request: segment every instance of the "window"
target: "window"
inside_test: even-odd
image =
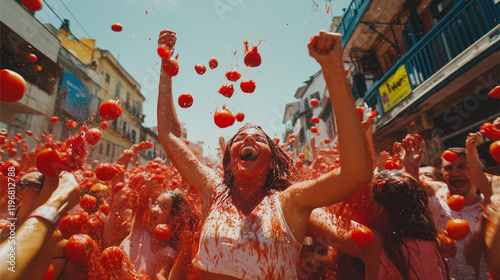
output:
[[[98,152],[99,150],[99,155],[102,155],[103,151],[103,146],[101,143],[99,146]]]
[[[133,130],[131,132],[131,139],[133,143],[136,143],[136,132],[137,131]]]
[[[110,76],[107,72],[105,75],[105,82],[106,86],[109,86],[110,78]]]
[[[116,87],[115,98],[119,98],[118,99],[120,98],[120,84],[116,84]]]
[[[108,156],[109,158],[110,150],[110,145],[109,142],[106,146],[106,156]]]
[[[126,130],[127,126],[127,122],[125,121],[123,121],[123,132],[125,133],[127,129]]]
[[[115,146],[117,145],[113,144],[112,146],[111,159],[114,161],[116,147]]]

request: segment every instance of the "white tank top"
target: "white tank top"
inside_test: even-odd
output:
[[[198,253],[192,263],[199,269],[214,273],[221,274],[243,279],[297,279],[296,269],[299,259],[302,244],[296,241],[284,218],[277,191],[265,196],[251,213],[245,216],[237,210],[228,194],[228,188],[220,184],[215,190],[209,214],[203,225],[201,232]]]

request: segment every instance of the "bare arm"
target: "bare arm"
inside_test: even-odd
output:
[[[46,272],[52,259],[53,248],[56,244],[52,240],[52,236],[56,227],[52,223],[42,218],[36,217],[31,217],[22,225],[16,233],[15,243],[12,243],[7,240],[2,243],[0,247],[0,260],[3,264],[0,270],[0,279],[34,279],[41,278]],[[72,174],[64,172],[60,176],[58,187],[44,205],[55,207],[60,215],[64,215],[69,210],[78,203],[79,197],[78,184]],[[16,247],[15,273],[8,270],[9,253],[11,245]]]
[[[355,193],[365,184],[371,181],[372,175],[372,161],[367,140],[359,119],[354,100],[345,75],[342,58],[342,39],[340,34],[321,31],[319,35],[314,36],[308,46],[310,55],[318,61],[322,69],[337,120],[340,161],[340,169],[326,174],[313,181],[306,182],[293,186],[288,189],[295,205],[309,213],[315,208],[332,204],[346,199]]]
[[[212,190],[216,185],[218,178],[214,171],[200,163],[197,158],[181,139],[181,127],[175,109],[172,93],[172,78],[163,70],[163,66],[167,61],[163,58],[161,67],[157,114],[158,122],[158,133],[160,141],[173,164],[185,180],[196,188],[200,195],[202,202],[202,206],[207,207],[210,198]],[[176,38],[174,32],[164,30],[160,33],[159,44],[168,46],[173,54]]]
[[[468,168],[469,168],[472,180],[476,186],[481,192],[484,196],[485,202],[489,203],[492,192],[491,184],[487,177],[483,171],[483,167],[481,162],[477,151],[477,147],[484,142],[481,135],[478,133],[470,133],[466,140],[466,151]]]

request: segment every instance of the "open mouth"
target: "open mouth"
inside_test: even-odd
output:
[[[460,188],[464,186],[466,183],[466,181],[464,180],[452,180],[451,183],[452,186],[456,188]]]
[[[258,158],[258,154],[257,150],[254,147],[248,146],[245,147],[241,149],[239,156],[242,161],[252,161]]]

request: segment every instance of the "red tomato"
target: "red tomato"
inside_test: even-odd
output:
[[[160,45],[159,47],[158,45],[157,51],[158,55],[162,58],[170,58],[171,54],[170,50],[167,45]]]
[[[171,231],[169,226],[166,224],[159,224],[155,227],[154,236],[155,238],[162,241],[167,240],[169,239],[171,235]]]
[[[68,128],[75,128],[79,125],[78,124],[77,122],[72,120],[68,120],[67,125]]]
[[[102,138],[102,134],[100,130],[96,128],[90,128],[85,134],[85,139],[89,144],[93,146],[97,144],[100,140]]]
[[[11,158],[12,159],[8,159],[5,163],[3,163],[0,169],[2,174],[7,177],[12,177],[16,176],[20,173],[21,169],[21,165],[15,160]],[[14,176],[11,175],[14,174]]]
[[[86,224],[88,219],[88,215],[86,212],[84,217],[81,212],[76,214],[69,214],[63,217],[61,220],[58,228],[65,239],[69,239],[73,235],[81,233],[85,231]]]
[[[278,138],[273,138],[273,140],[277,146],[280,142],[280,139]]]
[[[50,264],[50,265],[44,276],[42,280],[53,280],[54,276],[54,268],[52,264]]]
[[[326,138],[323,140],[325,144],[329,144],[331,141],[331,139],[330,138]]]
[[[124,188],[125,186],[126,185],[122,182],[119,182],[115,185],[114,190],[116,192],[117,192]]]
[[[10,157],[14,157],[17,153],[18,152],[17,149],[12,148],[12,149],[9,150],[9,155]]]
[[[91,237],[85,234],[75,234],[70,237],[67,242],[65,246],[65,254],[68,260],[74,263],[83,263],[89,260],[91,256],[93,249],[92,251],[94,241]]]
[[[500,99],[500,86],[496,86],[496,87],[492,89],[489,93],[489,96],[494,99]]]
[[[107,215],[109,214],[110,210],[110,205],[107,203],[103,203],[99,206],[98,211],[99,211],[104,214]]]
[[[364,113],[364,108],[362,107],[356,107],[358,113],[361,121],[362,119],[363,121]]]
[[[16,102],[22,99],[25,93],[27,87],[25,79],[17,73],[11,70],[6,69],[2,69],[0,72],[0,101],[11,103]]]
[[[228,98],[229,98],[233,95],[234,91],[234,89],[233,84],[228,83],[223,85],[222,85],[218,92],[219,93]]]
[[[316,99],[314,98],[310,100],[310,104],[311,106],[316,107],[319,105],[319,101]]]
[[[499,140],[492,143],[489,148],[489,152],[492,157],[498,162],[500,162],[500,140]]]
[[[495,125],[490,122],[485,122],[487,123],[482,124],[480,128],[481,135],[492,140],[499,140],[500,138],[500,129],[495,126],[497,125]]]
[[[447,150],[443,152],[442,156],[446,161],[450,162],[454,162],[457,158],[458,157],[456,153],[452,151],[448,150]]]
[[[218,67],[218,63],[217,59],[213,58],[212,57],[209,61],[209,65],[210,69],[214,69]]]
[[[0,145],[6,144],[5,143],[7,139],[7,137],[3,135],[0,135]]]
[[[374,239],[373,233],[372,232],[368,227],[364,226],[360,226],[351,230],[351,237],[356,244],[360,247],[363,247],[372,243]]]
[[[104,130],[106,130],[109,126],[110,125],[106,122],[104,121],[100,123],[100,127]]]
[[[34,133],[30,130],[27,130],[25,131],[28,136],[32,136],[33,134]]]
[[[349,69],[345,69],[344,71],[346,75],[349,73]]]
[[[29,61],[33,63],[37,61],[37,56],[35,54],[31,54],[31,52],[28,57]]]
[[[368,117],[368,119],[373,119],[377,116],[378,112],[375,110],[374,109]]]
[[[398,164],[395,161],[389,160],[387,161],[386,161],[384,165],[384,169],[391,170],[395,170],[399,169],[399,168]]]
[[[106,270],[118,270],[122,271],[123,263],[127,257],[126,257],[125,253],[122,249],[118,247],[113,246],[105,249],[103,251],[100,258],[100,262]]]
[[[238,122],[242,122],[243,121],[245,117],[244,113],[240,112],[238,112],[235,117]]]
[[[256,87],[255,83],[256,82],[250,79],[251,80],[242,80],[240,84],[240,87],[243,92],[248,93],[253,93]]]
[[[228,80],[231,81],[236,82],[241,76],[241,74],[235,70],[233,69],[229,69],[226,73],[225,75]]]
[[[315,116],[311,118],[311,122],[314,123],[318,124],[320,121],[318,117]]]
[[[55,116],[51,117],[50,121],[53,123],[54,123],[58,122],[59,118]]]
[[[206,66],[202,64],[196,64],[195,66],[195,70],[199,75],[203,75],[206,71]]]
[[[219,111],[217,108],[215,113],[214,114],[214,121],[217,126],[221,128],[225,128],[230,126],[234,124],[235,120],[235,118],[230,111],[226,109],[225,105],[223,105],[222,110],[223,111]]]
[[[295,161],[295,164],[296,168],[301,168],[303,165],[303,161],[299,159],[300,160]]]
[[[115,99],[117,100],[111,100],[105,101],[100,105],[99,110],[99,114],[103,120],[113,120],[117,118],[122,114],[123,110],[119,104],[119,99]]]
[[[190,94],[186,93],[182,94],[181,94],[178,99],[178,103],[181,108],[188,108],[192,106],[193,102],[193,98]]]
[[[312,133],[317,133],[318,131],[318,129],[314,126],[312,126],[310,130]]]
[[[96,177],[100,180],[104,181],[108,181],[115,177],[117,174],[122,173],[125,171],[123,167],[122,166],[117,164],[102,163],[96,167],[95,171]]]
[[[123,28],[121,24],[117,23],[113,23],[115,24],[112,24],[111,29],[116,32],[118,32],[122,31]]]
[[[304,159],[305,157],[306,156],[302,153],[299,153],[298,156],[300,159]]]
[[[177,75],[179,71],[179,66],[177,61],[175,58],[171,57],[171,58],[164,61],[163,67],[164,71],[170,76],[172,77]]]
[[[253,46],[251,50],[249,52],[248,47],[248,43],[246,40],[245,44],[245,48],[246,54],[245,52],[244,62],[246,66],[251,67],[256,67],[260,65],[261,63],[261,57],[257,49],[257,46]]]
[[[461,195],[453,195],[448,199],[447,203],[451,210],[452,209],[454,211],[458,211],[462,210],[465,205],[465,201],[463,196]]]
[[[36,166],[39,172],[40,172],[46,176],[53,177],[58,176],[60,172],[64,170],[68,170],[68,168],[63,162],[59,153],[55,150],[49,149],[51,148],[46,148],[38,153],[36,160]]]
[[[97,200],[95,197],[88,194],[84,194],[81,199],[80,202],[80,207],[86,211],[88,212],[92,211],[95,207],[97,202]]]
[[[34,12],[38,11],[42,9],[42,1],[38,0],[22,0],[21,3],[28,9]]]
[[[451,219],[447,222],[446,226],[447,236],[448,237],[454,240],[461,240],[466,238],[470,231],[470,226],[466,220],[460,219]]]

